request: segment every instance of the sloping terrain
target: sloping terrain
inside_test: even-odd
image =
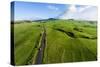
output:
[[[95,21],[94,24],[88,21],[84,21],[68,20],[49,20],[47,21],[41,21],[29,23],[24,23],[14,24],[14,38],[15,52],[14,50],[15,56],[15,64],[17,65],[34,64],[43,64],[54,63],[71,62],[88,61],[93,61],[97,59],[97,33]],[[39,62],[39,59],[41,59],[41,62]]]

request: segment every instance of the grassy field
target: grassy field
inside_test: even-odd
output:
[[[80,23],[76,21],[66,21],[68,22],[64,21],[60,20],[60,21],[54,23],[50,22],[52,23],[48,23],[46,24],[47,28],[47,45],[45,49],[44,58],[43,64],[44,63],[54,63],[69,62],[83,61],[87,61],[96,60],[96,38],[97,40],[96,35],[96,26],[92,24],[88,24],[88,23],[89,22],[84,23],[86,22],[82,23],[80,21]],[[71,35],[67,34],[69,33],[73,35]],[[83,27],[86,26],[87,26],[88,25],[88,27]]]
[[[85,21],[67,20],[49,20],[47,21],[42,22],[44,23],[36,22],[28,23],[24,23],[14,24],[14,38],[15,52],[14,50],[15,58],[15,64],[18,65],[31,64],[35,64],[39,47],[41,42],[40,42],[42,38],[43,26],[45,26],[46,32],[46,44],[43,54],[44,52],[42,64],[57,63],[72,62],[89,61],[95,61],[97,58],[97,37],[96,22],[90,21]]]
[[[40,37],[42,36],[40,36],[41,32],[41,27],[36,24],[38,23],[29,24],[31,23],[23,23],[19,24],[15,24],[14,29],[14,38],[15,52],[15,61],[16,65],[26,64],[30,64],[34,63],[35,57],[35,55],[38,49]]]

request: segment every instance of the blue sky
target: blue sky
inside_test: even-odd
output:
[[[66,7],[68,6],[61,4],[53,4],[39,3],[23,2],[15,2],[14,9],[14,15],[15,13],[14,17],[15,15],[15,20],[30,20],[43,19],[53,18],[56,17],[67,9]]]
[[[88,6],[78,5],[63,4],[58,4],[44,3],[39,3],[27,2],[23,2],[17,1],[15,2],[14,3],[14,16],[15,20],[34,20],[43,19],[54,18],[56,17],[62,19],[73,19],[71,18],[75,19],[79,19],[80,21],[80,19],[85,20],[97,20],[97,7],[93,6],[90,6],[86,5]]]

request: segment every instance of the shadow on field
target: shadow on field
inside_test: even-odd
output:
[[[70,31],[64,31],[66,30],[56,28],[55,30],[65,33],[67,35],[72,38],[79,38],[92,39],[97,39],[97,37],[93,37],[91,36],[92,37],[84,35],[79,35],[78,37],[74,35],[76,34]],[[73,29],[79,32],[81,32],[83,31],[76,28]]]
[[[80,38],[91,39],[97,39],[97,37],[91,37],[84,35],[80,35],[79,39]]]
[[[82,29],[76,27],[74,28],[72,29],[79,32],[83,32]]]
[[[75,38],[76,38],[74,33],[72,32],[68,32],[61,29],[54,29],[57,30],[66,34],[70,37]]]

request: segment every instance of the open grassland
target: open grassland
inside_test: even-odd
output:
[[[23,23],[19,24],[15,24],[14,27],[14,38],[15,52],[15,61],[16,65],[26,64],[30,64],[31,62],[31,64],[35,62],[34,59],[35,61],[35,55],[38,49],[40,37],[41,37],[41,28],[38,24],[37,26],[37,23],[29,24],[31,23]]]
[[[94,22],[84,21],[66,20],[50,20],[46,21],[40,22],[24,23],[14,24],[14,38],[15,52],[14,50],[15,56],[15,64],[18,65],[31,64],[35,64],[39,49],[41,42],[43,30],[43,26],[44,26],[46,31],[46,35],[45,39],[46,41],[45,48],[43,54],[43,58],[42,62],[43,64],[54,63],[72,62],[87,61],[93,61],[97,59],[97,36],[96,23]]]
[[[69,62],[85,61],[97,60],[96,59],[96,54],[97,56],[96,50],[96,46],[97,48],[96,43],[97,38],[96,33],[96,26],[92,24],[88,24],[88,22],[84,23],[86,22],[81,23],[81,22],[74,21],[74,22],[72,21],[68,22],[60,20],[60,21],[54,23],[50,22],[52,23],[46,23],[47,33],[47,44],[46,46],[44,55],[44,59],[43,63],[54,63]],[[88,27],[85,27],[86,26]]]

